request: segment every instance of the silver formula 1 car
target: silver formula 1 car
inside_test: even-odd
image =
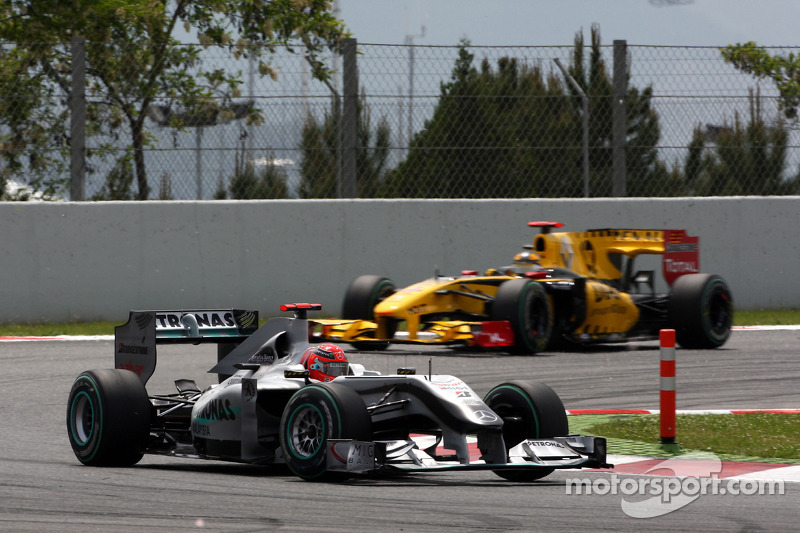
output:
[[[256,330],[257,313],[244,311],[131,311],[128,323],[115,328],[115,369],[89,370],[77,377],[68,397],[66,419],[68,438],[78,461],[91,466],[128,466],[137,463],[146,453],[260,464],[284,464],[299,477],[311,480],[344,478],[354,474],[454,470],[492,470],[508,480],[529,481],[546,476],[555,469],[607,467],[605,438],[569,435],[566,412],[558,395],[545,384],[511,381],[496,386],[482,399],[461,379],[448,375],[419,375],[411,368],[400,368],[395,375],[382,375],[350,361],[336,345],[310,346],[307,312],[322,308],[317,304],[288,304],[280,309],[294,312],[294,317],[275,317]],[[219,374],[221,382],[201,391],[189,378],[175,381],[176,392],[150,395],[145,387],[156,366],[156,344],[213,342],[219,345],[218,363],[209,371]]]

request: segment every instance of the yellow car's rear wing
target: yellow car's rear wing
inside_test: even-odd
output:
[[[563,224],[552,222],[530,222],[528,226],[541,228],[541,232],[533,238],[532,248],[538,256],[543,268],[565,268],[573,271],[579,275],[598,279],[617,280],[629,274],[622,271],[622,256],[633,258],[641,254],[663,255],[663,270],[665,279],[670,285],[680,275],[699,272],[699,238],[687,235],[686,230],[624,229],[594,229],[581,232],[552,232],[552,228],[561,228]]]

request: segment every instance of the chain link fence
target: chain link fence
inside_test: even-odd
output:
[[[141,107],[140,80],[125,77],[125,64],[136,65],[136,50],[116,50],[112,45],[85,43],[85,199],[135,199],[142,188],[149,199],[199,199],[383,197],[441,198],[764,195],[797,194],[800,159],[795,119],[780,112],[775,84],[742,73],[723,60],[720,47],[604,45],[593,35],[590,43],[548,47],[494,47],[360,44],[350,59],[358,70],[347,79],[346,57],[331,54],[325,61],[337,73],[325,82],[314,79],[302,50],[275,52],[268,67],[221,49],[187,45],[185,72],[197,72],[197,86],[204,91],[201,106],[165,89]],[[7,75],[17,50],[36,50],[36,45],[5,43],[0,46],[0,133],[0,179],[6,182],[4,199],[19,197],[26,190],[67,199],[76,166],[69,167],[75,129],[74,66],[67,44],[58,59],[29,70],[30,78]],[[94,63],[111,56],[121,60],[118,96],[107,95],[94,77]],[[142,159],[137,161],[134,122],[142,120]],[[237,85],[216,84],[213,72],[235,73]],[[772,54],[789,55],[798,49],[769,49]],[[622,72],[615,53],[624,50]],[[52,105],[36,106],[48,98]]]

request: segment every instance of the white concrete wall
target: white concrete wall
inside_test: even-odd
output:
[[[701,238],[701,271],[722,274],[731,286],[738,309],[800,307],[800,197],[736,197],[722,198],[546,200],[373,200],[45,203],[0,203],[0,322],[57,322],[73,320],[125,320],[129,309],[239,307],[259,310],[264,317],[276,314],[280,303],[305,301],[323,304],[323,314],[338,315],[345,285],[358,274],[384,274],[401,286],[431,276],[436,268],[443,274],[503,265],[537,232],[526,224],[533,219],[565,222],[565,231],[612,227],[682,229]]]

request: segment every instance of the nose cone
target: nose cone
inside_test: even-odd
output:
[[[503,420],[487,406],[482,406],[484,407],[475,409],[472,413],[473,421],[483,428],[499,429],[503,427]]]
[[[388,316],[405,317],[410,314],[420,314],[432,297],[432,293],[439,289],[444,283],[435,279],[429,279],[404,288],[399,290],[382,301],[375,306],[374,310],[375,316]]]

